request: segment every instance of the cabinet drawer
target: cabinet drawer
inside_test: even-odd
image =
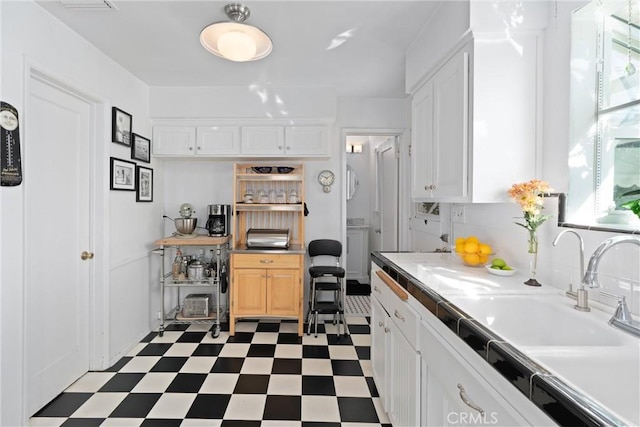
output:
[[[423,321],[420,327],[420,336],[422,349],[421,353],[427,368],[427,406],[437,408],[447,408],[449,412],[441,414],[450,422],[452,418],[451,413],[455,414],[454,419],[473,419],[475,424],[489,424],[501,426],[530,425],[518,411],[482,377],[477,373],[473,367],[436,332]],[[432,425],[442,425],[443,419],[431,419],[425,424]],[[429,411],[432,416],[437,415],[439,411]]]
[[[231,254],[232,258],[233,268],[300,268],[300,255],[278,254]]]
[[[376,273],[378,271],[382,271],[376,264],[372,264],[371,277],[371,293],[374,298],[379,302],[382,307],[386,310],[388,309],[388,304],[387,302],[389,297],[388,295],[390,292],[387,286],[382,281]]]
[[[372,274],[374,286],[373,292],[376,292],[375,288],[379,286],[382,299],[379,299],[381,303],[399,329],[414,349],[418,349],[418,324],[420,320],[420,316],[413,308],[409,306],[408,299],[411,298],[407,291],[388,275],[379,269]]]
[[[394,294],[392,294],[389,299],[387,308],[389,312],[390,317],[398,327],[398,328],[407,339],[414,349],[418,349],[418,327],[420,320],[418,313],[405,301],[402,300]]]

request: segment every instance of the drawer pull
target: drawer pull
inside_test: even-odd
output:
[[[402,287],[387,274],[383,270],[379,270],[375,272],[379,277],[401,300],[406,301],[408,300],[408,295]]]
[[[400,314],[397,309],[396,311],[395,309],[394,313],[395,317],[399,319],[404,322],[406,321],[405,317],[401,315]]]
[[[466,394],[466,392],[463,386],[460,383],[456,385],[460,391],[459,394],[462,401],[469,407],[477,411],[483,416],[485,415],[485,411],[481,408],[469,400]]]
[[[381,293],[380,289],[376,286],[374,286],[374,291],[379,292],[377,293]]]
[[[390,331],[390,329],[386,327],[385,326],[384,331],[385,333],[389,333]]]
[[[381,321],[379,321],[378,325],[379,327],[383,327],[384,323]]]
[[[267,259],[261,259],[260,262],[264,264],[269,264],[273,263],[273,260]]]

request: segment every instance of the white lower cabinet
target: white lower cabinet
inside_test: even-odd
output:
[[[387,410],[390,420],[394,426],[418,426],[420,419],[420,355],[404,336],[394,320],[389,325],[389,359],[390,363],[388,370],[389,405]]]
[[[433,426],[486,425],[505,426],[515,426],[530,425],[493,387],[477,374],[473,367],[435,331],[427,323],[422,322],[420,330],[420,340],[422,352],[422,393],[425,398],[423,402],[426,408],[422,417],[422,425]]]
[[[387,349],[387,321],[388,317],[384,309],[375,297],[371,299],[371,355],[373,376],[384,408],[388,408],[387,400],[386,365],[388,360]]]
[[[412,296],[408,294],[406,300],[399,298],[407,292],[388,276],[389,286],[378,276],[379,266],[372,262],[371,267],[372,296],[371,301],[371,357],[373,376],[384,408],[394,427],[417,426],[544,426],[555,425],[552,420],[523,395],[452,332]]]
[[[346,271],[347,279],[357,280],[361,283],[368,283],[368,261],[369,257],[368,244],[368,227],[353,227],[347,226],[346,265]]]
[[[420,422],[420,356],[416,348],[416,338],[414,333],[416,329],[417,315],[410,307],[390,290],[386,284],[374,273],[371,278],[372,290],[372,324],[371,329],[372,339],[371,354],[373,375],[385,410],[393,426],[417,426]],[[374,265],[374,270],[380,269]]]

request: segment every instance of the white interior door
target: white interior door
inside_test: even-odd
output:
[[[27,408],[30,416],[50,401],[89,369],[89,295],[92,259],[81,260],[82,251],[91,252],[90,231],[90,149],[92,130],[92,105],[69,92],[32,76],[30,80],[25,123],[25,268],[26,293],[25,298]]]
[[[398,213],[399,209],[398,200],[398,165],[399,159],[397,155],[397,137],[392,137],[378,147],[378,179],[380,203],[379,205],[380,215],[380,230],[381,234],[380,251],[397,251],[398,247]]]

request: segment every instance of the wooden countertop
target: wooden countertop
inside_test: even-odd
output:
[[[219,237],[211,237],[207,235],[198,235],[195,237],[185,238],[183,237],[169,236],[159,240],[155,241],[155,245],[166,246],[214,246],[226,244],[230,240],[231,236]]]

